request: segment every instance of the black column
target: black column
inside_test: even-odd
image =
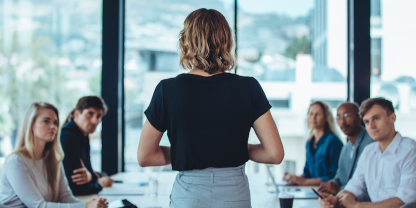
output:
[[[370,0],[348,0],[348,51],[348,56],[349,60],[348,65],[348,100],[357,102],[359,104],[366,99],[370,97],[370,88],[371,66],[371,48],[370,25]]]
[[[109,108],[107,115],[103,117],[102,126],[102,170],[111,175],[120,172],[124,170],[124,91],[123,87],[124,83],[123,79],[124,75],[123,64],[124,66],[124,12],[125,8],[124,4],[124,0],[103,0],[102,54],[102,96]]]
[[[236,63],[235,70],[235,74],[237,74],[237,65],[238,67],[237,60],[238,45],[237,38],[238,36],[237,31],[237,27],[238,29],[237,24],[238,13],[237,9],[238,11],[237,5],[238,7],[238,0],[235,0],[234,3],[234,24],[235,40],[235,54],[236,60],[235,65]]]

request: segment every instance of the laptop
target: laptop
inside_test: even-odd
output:
[[[319,196],[312,191],[305,191],[299,188],[282,188],[280,192],[279,187],[279,186],[276,182],[274,177],[270,170],[270,165],[266,165],[267,167],[267,172],[272,181],[272,183],[275,188],[275,190],[270,192],[278,194],[281,192],[282,192],[290,194],[294,196],[294,199],[317,199],[318,197]]]

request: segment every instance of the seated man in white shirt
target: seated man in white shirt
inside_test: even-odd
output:
[[[346,186],[345,189],[335,196],[330,195],[325,198],[325,205],[328,207],[364,207],[362,208],[373,207],[381,208],[388,207],[399,207],[405,204],[416,203],[416,142],[409,138],[402,137],[395,129],[394,125],[396,117],[392,103],[384,98],[368,99],[361,104],[360,115],[363,118],[367,132],[375,142],[367,146],[362,153],[355,172],[353,176]],[[357,202],[356,198],[364,194],[367,190],[372,202]]]

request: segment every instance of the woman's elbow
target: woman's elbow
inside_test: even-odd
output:
[[[138,152],[137,157],[138,162],[141,167],[145,167],[149,166],[148,160],[146,158],[144,154],[140,154],[140,152]]]
[[[142,160],[138,160],[139,166],[144,167],[148,167],[149,166],[146,161]]]
[[[282,160],[283,162],[284,156],[284,151],[283,149],[280,151],[276,152],[273,156],[273,164],[281,164]]]

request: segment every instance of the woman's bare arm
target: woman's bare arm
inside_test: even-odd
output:
[[[170,147],[164,146],[159,146],[160,141],[164,133],[159,131],[152,126],[148,120],[146,120],[143,127],[141,134],[138,150],[137,157],[140,166],[144,167],[149,166],[162,166],[167,165],[171,163],[170,152]]]
[[[270,112],[270,110],[263,115],[258,118],[253,124],[253,128],[257,136],[261,143],[256,145],[249,144],[248,146],[249,156],[250,160],[260,163],[273,164],[280,164],[284,157],[284,150],[278,130],[276,125]]]

